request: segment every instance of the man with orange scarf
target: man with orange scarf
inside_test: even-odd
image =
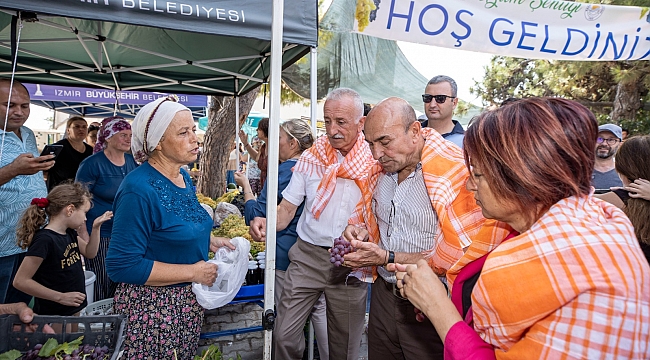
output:
[[[277,231],[284,229],[291,220],[300,204],[305,200],[305,206],[297,226],[298,240],[289,252],[290,264],[285,274],[285,284],[277,310],[278,316],[274,331],[275,359],[302,359],[304,344],[303,328],[312,308],[323,292],[326,298],[329,351],[331,359],[357,360],[364,326],[367,292],[367,283],[360,280],[346,267],[336,267],[331,263],[329,250],[333,245],[334,239],[340,236],[362,195],[364,181],[369,169],[375,162],[361,132],[365,120],[361,98],[354,90],[341,88],[329,94],[324,105],[324,117],[327,135],[318,139],[311,148],[305,151],[295,165],[290,183],[282,193],[283,197],[277,212]],[[266,218],[256,218],[249,224],[252,237],[258,239],[265,237]]]
[[[374,266],[378,277],[373,286],[368,331],[369,359],[443,359],[443,343],[429,320],[417,321],[414,307],[399,294],[394,273],[387,271],[385,265],[396,262],[412,263],[425,258],[443,282],[446,271],[457,261],[485,221],[470,192],[464,188],[469,176],[461,149],[430,128],[422,128],[411,106],[403,99],[389,98],[376,105],[368,115],[365,125],[365,135],[374,157],[381,166],[373,167],[367,179],[368,183],[363,189],[363,197],[344,235],[357,250],[344,256],[344,265],[355,268]]]

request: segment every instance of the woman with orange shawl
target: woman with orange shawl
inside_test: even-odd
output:
[[[630,221],[620,209],[593,196],[590,181],[595,159],[594,149],[598,130],[596,119],[588,109],[576,102],[557,98],[530,98],[481,114],[465,134],[464,145],[466,162],[472,173],[467,185],[486,217],[505,223],[513,229],[509,237],[497,244],[477,238],[458,262],[448,272],[452,300],[425,260],[415,265],[396,265],[401,293],[429,317],[445,344],[445,359],[597,359],[610,358],[643,359],[650,353],[650,269],[640,248]]]

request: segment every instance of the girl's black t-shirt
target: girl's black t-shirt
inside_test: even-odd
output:
[[[77,231],[68,228],[65,235],[48,229],[37,230],[25,256],[31,256],[43,258],[43,262],[33,276],[33,280],[46,287],[59,292],[78,292],[85,293],[85,278],[77,238]],[[35,298],[34,312],[41,315],[55,315],[68,316],[73,315],[88,305],[86,298],[80,306],[67,306],[45,299]]]

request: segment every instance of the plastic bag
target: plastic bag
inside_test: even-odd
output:
[[[235,237],[230,242],[237,248],[233,251],[226,247],[219,248],[215,253],[214,259],[207,261],[218,265],[216,282],[210,287],[199,283],[192,283],[192,290],[195,294],[198,302],[202,307],[209,310],[223,306],[233,300],[243,283],[247,272],[248,256],[250,249],[250,245],[249,241],[242,237]]]
[[[213,224],[215,226],[220,226],[224,219],[229,215],[234,214],[241,217],[242,215],[239,210],[235,205],[228,203],[220,202],[214,211]]]

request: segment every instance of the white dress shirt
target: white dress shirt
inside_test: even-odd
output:
[[[306,175],[302,173],[294,172],[289,184],[282,193],[283,197],[292,204],[298,206],[305,200],[305,207],[297,225],[297,235],[303,240],[314,245],[332,247],[334,238],[341,236],[350,218],[361,198],[361,191],[353,180],[337,178],[335,191],[318,219],[314,217],[311,209],[315,199],[318,187],[322,178],[316,175]],[[337,151],[337,159],[340,164],[345,158]]]

